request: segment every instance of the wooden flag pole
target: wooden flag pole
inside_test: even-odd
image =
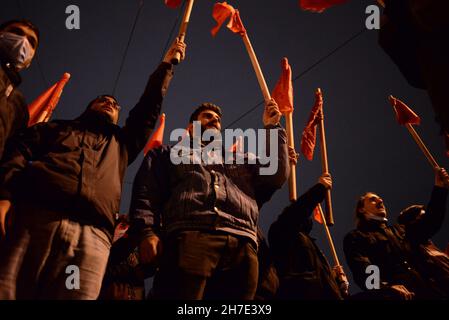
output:
[[[289,180],[289,198],[291,202],[292,202],[297,200],[296,167],[297,166],[292,163],[290,163],[290,168],[291,170]],[[294,135],[293,124],[293,112],[288,112],[290,113],[285,114],[286,122],[287,134],[288,142],[289,146],[293,148],[294,151],[295,149]]]
[[[246,32],[242,36],[245,46],[247,50],[258,80],[262,93],[264,97],[265,103],[267,103],[271,100],[271,96],[259,63],[256,55],[249,38]]]
[[[320,131],[321,145],[321,149],[322,169],[323,173],[329,173],[326,138],[325,132],[324,119],[324,112],[321,112],[321,117],[319,127]],[[327,225],[332,226],[334,225],[333,212],[331,193],[331,191],[327,189],[326,196],[327,215],[326,217]],[[321,90],[322,89],[318,88],[319,93],[321,94]]]
[[[424,154],[427,159],[431,165],[434,169],[438,169],[440,167],[439,166],[435,159],[430,152],[418,134],[414,128],[411,124],[406,124],[406,127],[414,140]]]
[[[183,18],[178,35],[179,40],[183,42],[185,41],[188,26],[190,21],[190,18],[194,3],[194,0],[186,0],[187,2]],[[179,52],[177,52],[171,62],[174,65],[178,65],[181,59],[181,56]]]
[[[318,204],[318,209],[320,213],[322,221],[323,221],[323,226],[325,230],[328,242],[330,246],[332,257],[333,255],[334,264],[337,266],[341,265],[340,264],[339,258],[338,258],[334,243],[328,226],[326,221],[324,213],[322,209],[321,204]]]
[[[246,32],[242,36],[245,46],[247,50],[254,69],[263,95],[266,103],[271,100],[271,96],[255,52],[248,36]],[[291,167],[291,174],[289,178],[289,195],[290,201],[295,201],[297,198],[296,173],[296,166],[290,163]],[[285,114],[286,120],[286,129],[288,137],[288,145],[294,149],[294,134],[292,117],[292,113]]]

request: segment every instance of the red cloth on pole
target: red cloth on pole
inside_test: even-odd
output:
[[[292,75],[292,70],[287,58],[283,57],[281,64],[282,68],[282,73],[280,78],[275,88],[272,93],[272,98],[274,98],[279,107],[281,113],[285,114],[293,112],[294,108],[294,104],[293,102],[294,98],[293,94]]]
[[[28,126],[31,126],[41,121],[39,120],[45,111],[47,114],[46,118],[42,121],[48,121],[53,111],[56,107],[59,101],[64,87],[67,83],[70,78],[70,74],[64,73],[62,79],[47,90],[28,106],[29,114],[30,115],[29,120]]]
[[[420,117],[403,102],[400,100],[390,95],[389,100],[394,109],[396,115],[396,119],[397,121],[400,125],[413,124],[420,125],[421,121]]]
[[[159,124],[157,128],[152,135],[147,143],[147,144],[144,149],[144,155],[145,155],[151,150],[159,147],[163,144],[163,140],[165,128],[165,114],[161,114],[159,121]]]
[[[318,205],[314,210],[314,220],[320,224],[323,224],[323,222],[320,210],[319,211]]]
[[[343,4],[344,3],[348,1],[349,0],[300,0],[299,3],[300,7],[304,10],[320,13],[329,8],[335,5]]]
[[[244,27],[239,14],[239,11],[235,9],[230,5],[225,2],[221,3],[217,3],[214,5],[212,15],[217,24],[211,31],[212,36],[215,37],[218,32],[229,17],[229,21],[226,27],[233,32],[242,35],[246,34],[246,30]]]
[[[316,92],[316,99],[314,107],[313,107],[310,115],[309,120],[303,133],[301,143],[301,152],[310,162],[313,158],[314,152],[316,144],[316,136],[317,126],[321,120],[322,116],[323,100],[322,94],[318,89]]]
[[[182,1],[183,0],[165,0],[165,4],[169,7],[174,9],[175,8],[179,7],[181,5]]]

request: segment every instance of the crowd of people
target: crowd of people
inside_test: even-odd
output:
[[[249,152],[242,155],[243,163],[196,162],[176,164],[172,161],[173,146],[164,145],[147,153],[135,178],[129,215],[117,217],[125,172],[143,150],[155,126],[174,72],[173,58],[178,55],[184,60],[187,45],[177,38],[157,68],[151,75],[142,96],[129,114],[124,127],[117,126],[121,107],[114,96],[103,93],[89,102],[84,112],[74,120],[57,120],[28,127],[28,108],[19,90],[20,72],[31,64],[39,43],[39,30],[28,20],[14,20],[0,25],[0,299],[161,299],[194,300],[210,299],[257,300],[275,299],[302,300],[390,299],[447,299],[449,295],[449,256],[429,240],[440,228],[444,220],[449,183],[449,176],[443,168],[435,168],[435,182],[428,205],[414,205],[403,210],[396,224],[389,224],[387,211],[380,196],[372,191],[362,195],[355,207],[356,228],[348,233],[344,240],[344,252],[354,280],[363,292],[351,296],[346,276],[340,265],[332,266],[310,235],[313,225],[312,214],[332,187],[332,176],[325,172],[310,190],[286,207],[271,226],[266,240],[259,227],[259,211],[288,180],[291,165],[297,162],[297,153],[287,146],[287,134],[281,123],[282,115],[275,100],[266,101],[262,122],[263,130],[276,136],[275,148],[266,152],[275,155],[276,173],[264,176],[259,170],[266,165],[256,159],[252,164]],[[220,132],[223,113],[220,107],[212,103],[204,103],[193,110],[188,122],[187,144],[194,144],[194,123],[199,124],[202,132]],[[67,286],[67,266],[76,266],[79,270],[79,287]],[[378,286],[367,286],[368,266],[377,266],[381,272]],[[144,280],[154,276],[153,287],[145,296]],[[189,148],[186,158],[193,159],[195,151]],[[205,148],[211,142],[204,139],[198,143]]]

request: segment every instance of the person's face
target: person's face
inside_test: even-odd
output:
[[[93,111],[100,113],[106,116],[110,119],[112,123],[117,124],[118,122],[119,117],[120,107],[114,99],[110,97],[104,96],[106,97],[100,97],[95,100],[92,105],[90,109]]]
[[[202,130],[204,131],[208,129],[216,130],[221,131],[221,119],[219,115],[215,112],[211,110],[205,110],[198,115],[197,121],[200,121],[201,123]]]
[[[373,193],[368,193],[367,195],[366,193],[363,203],[363,207],[359,211],[365,214],[371,214],[382,218],[386,218],[387,216],[386,208],[385,208],[383,200],[377,195]]]
[[[31,28],[26,25],[19,23],[14,23],[10,25],[0,31],[12,33],[17,35],[26,37],[31,46],[32,50],[32,57],[34,57],[38,44],[38,37],[36,33]]]

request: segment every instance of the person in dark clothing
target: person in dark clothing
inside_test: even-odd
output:
[[[421,237],[415,237],[410,239],[411,250],[413,253],[412,260],[421,274],[429,283],[429,285],[440,291],[442,298],[449,299],[449,256],[435,245],[429,238]],[[413,224],[418,223],[420,219],[423,219],[426,213],[426,209],[424,205],[412,205],[401,212],[397,221],[406,228]]]
[[[431,299],[440,297],[438,291],[430,285],[413,262],[413,253],[410,243],[431,237],[440,229],[445,213],[449,177],[444,169],[438,169],[435,175],[435,183],[430,200],[427,206],[426,214],[420,219],[406,226],[398,224],[388,226],[387,212],[382,199],[377,195],[371,192],[367,193],[360,198],[356,207],[356,214],[357,228],[346,235],[344,239],[344,252],[355,281],[360,288],[365,291],[388,288],[399,294],[404,299]],[[369,266],[377,266],[380,273],[378,283],[372,286],[368,281],[368,275],[367,271]]]
[[[262,301],[271,300],[275,299],[277,292],[279,288],[279,280],[275,266],[273,261],[271,252],[268,244],[260,228],[258,228],[257,236],[258,238],[258,248],[259,276],[257,288],[254,300]]]
[[[449,39],[449,2],[445,1],[421,0],[385,0],[384,23],[379,33],[379,42],[382,47],[398,67],[411,86],[427,90],[436,116],[436,120],[440,124],[442,133],[445,137],[447,148],[449,156],[449,108],[447,107],[449,100],[447,89],[449,85]]]
[[[154,275],[154,268],[149,268],[140,262],[139,249],[139,240],[135,233],[129,227],[128,215],[120,215],[119,220],[114,233],[114,238],[105,275],[103,280],[102,287],[99,299],[104,300],[141,300],[145,299],[145,279]]]
[[[254,164],[248,163],[249,153],[241,154],[247,160],[242,164],[231,163],[220,161],[212,163],[203,157],[199,163],[194,163],[195,149],[164,146],[148,153],[135,179],[130,211],[131,221],[142,225],[142,234],[147,236],[141,245],[141,259],[149,264],[160,258],[159,270],[154,279],[154,295],[156,299],[185,299],[189,300],[210,299],[253,299],[257,287],[258,271],[257,246],[257,228],[260,206],[270,198],[286,181],[289,171],[286,133],[279,123],[281,115],[277,104],[272,100],[266,104],[263,120],[267,140],[276,140],[277,145],[271,149],[267,148],[268,154],[274,155],[273,164],[277,169],[271,175],[263,173],[264,167],[257,158]],[[188,145],[200,142],[206,148],[210,144],[206,141],[200,141],[209,133],[221,133],[221,109],[215,105],[207,103],[197,108],[190,118],[190,132],[194,134],[186,140]],[[171,157],[178,154],[178,150],[182,152],[188,162],[176,164]],[[195,136],[195,131],[201,131],[201,137]],[[270,135],[278,139],[269,139]]]
[[[173,67],[170,61],[177,51],[184,57],[185,45],[177,39],[157,69],[151,76],[144,92],[138,103],[130,112],[124,128],[117,126],[120,108],[115,97],[102,95],[92,101],[81,116],[72,121],[55,121],[36,125],[23,132],[5,153],[4,162],[0,166],[0,227],[4,231],[5,217],[13,202],[15,210],[13,230],[9,230],[4,251],[0,259],[0,299],[97,299],[108,259],[115,222],[115,216],[119,209],[121,190],[126,169],[135,159],[144,147],[154,127],[161,110],[162,103],[173,74]],[[73,278],[68,279],[68,275],[72,274]]]
[[[20,130],[27,127],[29,119],[29,115],[27,105],[23,96],[17,88],[21,82],[21,77],[19,72],[29,67],[33,59],[39,43],[39,31],[32,23],[27,20],[13,20],[0,25],[0,159],[2,159],[5,146],[8,139]]]
[[[326,258],[310,235],[313,225],[312,214],[317,206],[324,200],[327,190],[332,187],[332,180],[329,174],[323,174],[320,178],[318,183],[284,210],[270,227],[268,237],[273,259],[279,276],[280,282],[277,298],[292,300],[341,300],[348,295],[347,282],[341,268],[333,270],[330,266]]]

